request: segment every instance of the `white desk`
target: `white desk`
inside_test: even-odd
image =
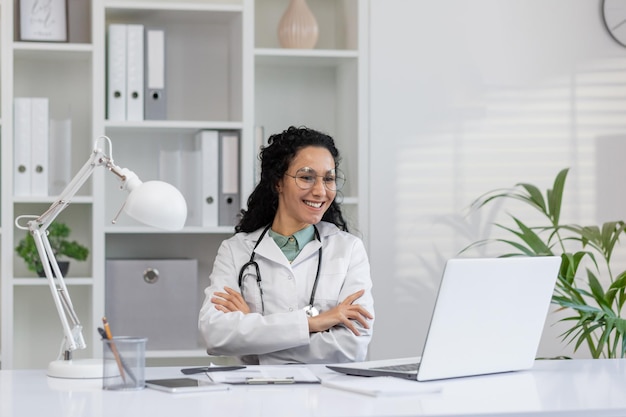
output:
[[[626,415],[626,360],[564,360],[560,361],[537,361],[532,371],[431,382],[443,386],[439,393],[408,396],[370,397],[317,385],[247,386],[235,386],[229,391],[188,394],[170,394],[149,389],[127,392],[102,391],[100,381],[63,381],[46,377],[43,370],[0,371],[0,417],[46,416],[51,417],[101,417],[243,416],[293,417],[312,416],[457,416],[461,415],[482,416],[622,416]],[[147,378],[180,377],[179,368],[147,368]],[[320,366],[313,366],[314,371],[322,378],[339,375]]]

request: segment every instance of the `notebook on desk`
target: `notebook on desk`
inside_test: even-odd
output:
[[[488,374],[530,369],[534,362],[552,297],[561,261],[560,256],[545,257],[451,259],[447,261],[421,357],[374,361],[327,366],[332,370],[350,375],[369,376],[393,376],[422,381]]]

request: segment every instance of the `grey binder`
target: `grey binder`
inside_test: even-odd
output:
[[[240,159],[239,144],[239,132],[235,131],[220,131],[219,138],[219,175],[218,196],[219,200],[218,209],[218,224],[221,226],[232,226],[238,224],[238,216],[241,206],[239,175]]]
[[[145,72],[144,81],[145,85],[144,94],[144,119],[149,120],[165,120],[167,117],[166,86],[165,73],[166,75],[165,54],[165,31],[162,29],[150,28],[146,28],[145,33],[145,43],[144,41],[145,55],[144,68]]]

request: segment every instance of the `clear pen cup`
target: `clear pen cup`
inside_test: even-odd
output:
[[[111,339],[103,339],[103,382],[102,387],[106,390],[139,390],[145,388],[145,355],[147,338],[118,336]]]

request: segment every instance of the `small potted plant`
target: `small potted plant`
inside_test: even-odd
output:
[[[68,240],[71,230],[65,223],[59,222],[53,222],[47,229],[49,243],[54,253],[62,273],[65,277],[69,265],[69,261],[63,261],[62,258],[69,258],[84,262],[89,254],[89,249],[76,241]],[[29,270],[35,272],[41,277],[45,276],[38,252],[32,235],[29,233],[22,239],[21,239],[15,249],[17,254],[24,260]]]

